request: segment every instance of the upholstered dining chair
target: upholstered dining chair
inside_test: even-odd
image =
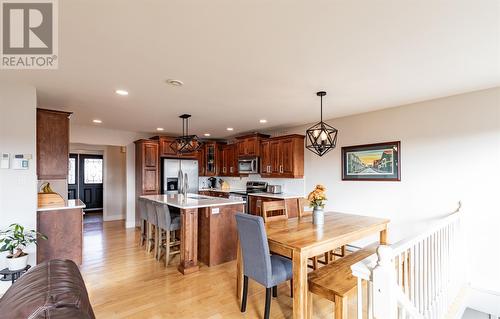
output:
[[[241,305],[241,313],[246,311],[248,288],[248,279],[249,277],[261,284],[266,288],[266,295],[264,319],[268,319],[270,315],[271,292],[275,298],[277,295],[277,285],[284,282],[292,279],[292,260],[278,255],[271,254],[269,248],[263,220],[261,217],[248,214],[236,213],[236,219],[242,256],[243,258],[243,272],[244,276],[242,302]]]
[[[144,246],[146,242],[147,236],[147,215],[146,200],[142,198],[138,198],[138,204],[140,220],[140,227],[141,231],[140,236],[140,246]]]
[[[154,253],[155,258],[156,257],[157,247],[153,246],[155,245],[155,235],[154,235],[157,230],[158,221],[157,214],[154,202],[150,200],[146,200],[147,220],[147,234],[146,238],[147,242],[147,249],[146,249],[148,253],[152,251],[153,247],[155,249]]]
[[[159,203],[155,203],[158,219],[158,230],[155,237],[156,241],[156,246],[157,252],[156,256],[157,260],[161,260],[161,256],[164,251],[165,253],[165,267],[170,263],[170,256],[180,253],[180,247],[176,250],[170,250],[175,246],[179,246],[181,241],[177,241],[175,237],[175,231],[180,230],[180,216],[177,214],[171,214],[168,205]]]

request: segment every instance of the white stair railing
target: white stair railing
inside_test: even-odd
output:
[[[462,267],[463,260],[458,259],[463,249],[460,228],[460,202],[459,207],[455,212],[433,224],[425,232],[391,245],[382,245],[377,249],[377,253],[352,266],[353,275],[358,278],[358,319],[363,319],[363,313],[367,313],[367,319],[394,319],[398,318],[439,319],[443,318],[457,295],[464,281]],[[367,282],[367,308],[363,311],[363,281]]]

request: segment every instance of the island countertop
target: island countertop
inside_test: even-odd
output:
[[[38,212],[49,211],[61,210],[78,209],[82,209],[86,207],[86,206],[80,199],[76,199],[74,200],[66,200],[64,204],[48,205],[42,207],[38,207],[37,210]]]
[[[180,194],[151,195],[140,196],[140,198],[150,200],[182,209],[187,209],[209,207],[223,206],[228,205],[245,204],[245,201],[242,200],[214,197],[196,194],[188,193],[186,197]]]

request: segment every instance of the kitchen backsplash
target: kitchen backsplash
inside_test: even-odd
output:
[[[262,178],[259,174],[254,174],[247,177],[217,177],[218,180],[221,179],[229,183],[231,189],[246,189],[246,181],[264,181],[269,184],[276,185],[281,185],[283,193],[304,194],[305,192],[305,180],[303,179],[266,178]],[[209,184],[208,177],[199,177],[199,188],[207,188]],[[217,184],[218,188],[221,184]]]

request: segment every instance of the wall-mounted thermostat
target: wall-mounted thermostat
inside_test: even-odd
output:
[[[4,153],[0,154],[0,168],[3,169],[9,169],[10,167],[10,155],[7,153]]]
[[[31,155],[25,154],[27,155],[19,154],[15,154],[13,158],[12,168],[15,169],[21,170],[25,170],[29,169],[29,160],[31,157]]]

